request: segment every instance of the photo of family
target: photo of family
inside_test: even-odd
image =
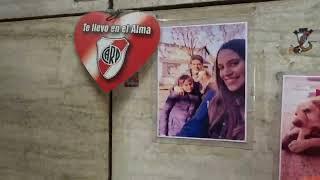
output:
[[[247,57],[247,22],[240,22],[238,23],[212,24],[181,26],[161,27],[161,33],[160,42],[158,50],[158,98],[157,131],[158,137],[179,138],[245,142],[247,137],[246,101]]]
[[[320,76],[303,76],[285,75],[283,79],[282,106],[281,123],[281,133],[280,166],[279,180],[316,180],[320,179],[320,99]]]

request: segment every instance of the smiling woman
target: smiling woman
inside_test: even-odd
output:
[[[235,91],[241,87],[244,84],[245,80],[245,72],[244,74],[245,68],[245,63],[243,59],[235,52],[233,50],[227,49],[223,49],[219,54],[218,60],[219,58],[218,66],[217,66],[220,72],[220,76],[224,82],[227,88],[231,91]]]
[[[216,95],[211,101],[209,105],[208,111],[209,117],[209,128],[208,135],[212,138],[224,139],[241,140],[245,140],[245,116],[244,118],[245,110],[245,62],[246,44],[244,39],[235,39],[230,41],[223,44],[218,52],[216,62],[216,77],[218,90]]]

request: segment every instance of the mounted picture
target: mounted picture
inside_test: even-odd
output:
[[[320,179],[320,153],[320,76],[293,76],[287,75],[283,77],[282,105],[281,128],[281,135],[280,166],[280,173],[279,180],[316,180]]]
[[[247,137],[246,100],[247,88],[246,84],[247,76],[247,22],[239,22],[235,23],[211,24],[180,26],[161,27],[160,43],[158,49],[158,103],[157,126],[157,133],[158,137],[209,140],[246,142]]]

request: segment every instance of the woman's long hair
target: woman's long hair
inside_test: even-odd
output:
[[[229,139],[244,140],[245,132],[244,114],[245,98],[245,84],[241,88],[234,92],[232,92],[228,89],[223,80],[220,76],[220,71],[218,67],[218,56],[222,49],[230,49],[236,53],[245,61],[245,57],[246,53],[245,51],[246,47],[245,46],[246,44],[244,39],[234,39],[229,41],[222,45],[218,52],[216,57],[215,68],[216,81],[217,85],[217,90],[216,95],[211,101],[209,105],[208,111],[209,117],[209,131],[208,133],[210,137],[214,137],[221,132],[214,132],[218,130],[216,130],[215,125],[222,123],[226,124],[227,128],[223,138]]]

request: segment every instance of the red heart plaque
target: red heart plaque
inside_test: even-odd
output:
[[[138,12],[127,14],[120,17],[111,19],[111,15],[103,12],[93,12],[82,16],[76,26],[74,39],[76,50],[81,61],[87,70],[97,83],[101,87],[103,91],[108,92],[116,87],[121,83],[127,80],[147,62],[156,49],[160,38],[160,28],[156,19],[151,15],[145,14],[147,13]]]

